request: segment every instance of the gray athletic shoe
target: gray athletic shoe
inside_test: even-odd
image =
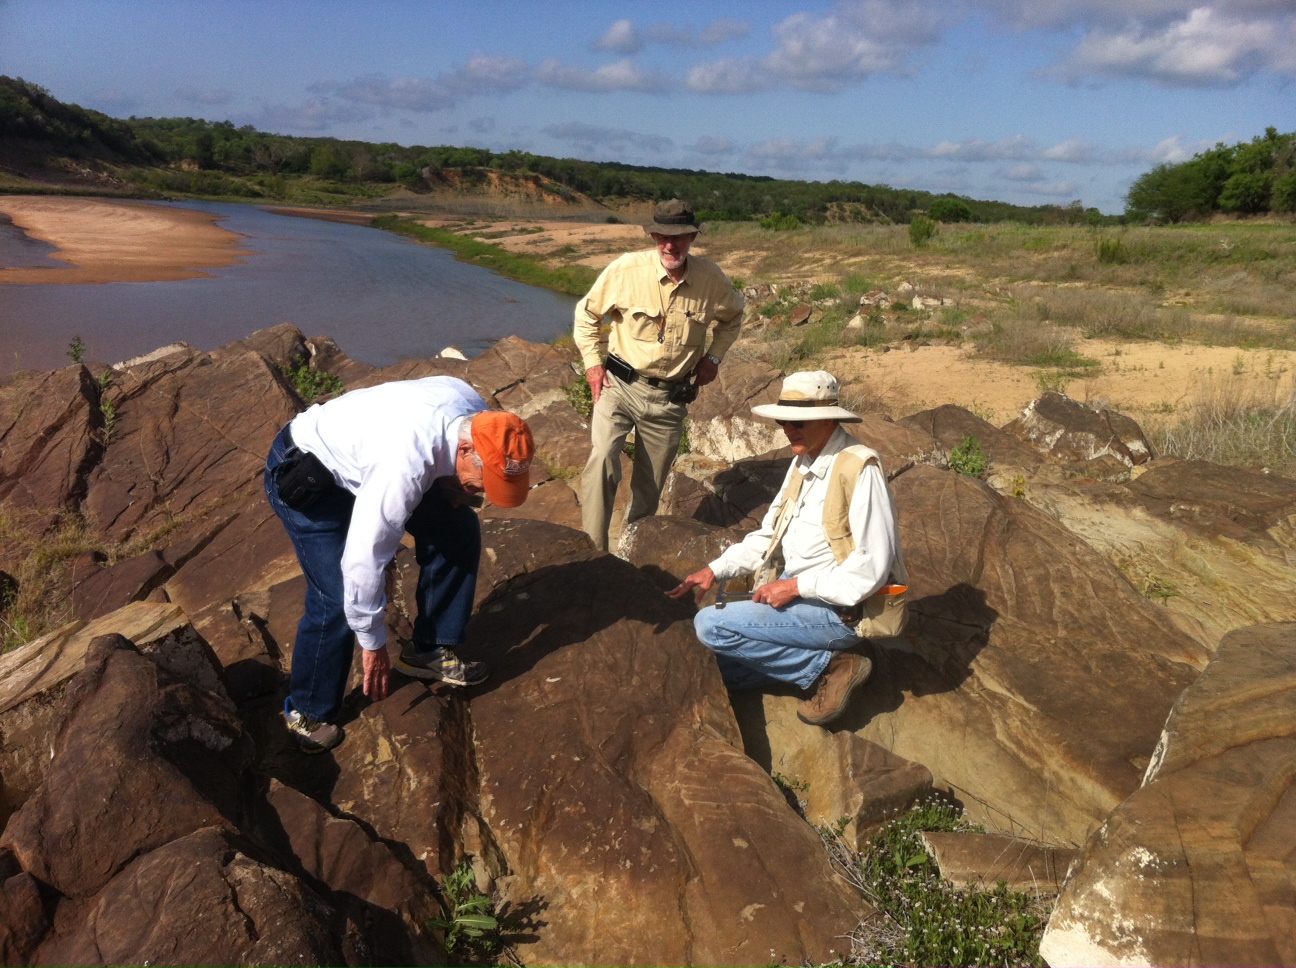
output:
[[[302,751],[306,753],[322,753],[335,747],[343,740],[343,733],[339,726],[310,719],[296,710],[285,709],[284,717],[289,731],[293,733]]]
[[[412,678],[441,681],[456,686],[471,686],[483,681],[489,676],[489,669],[486,663],[478,661],[463,661],[449,647],[438,647],[429,652],[416,652],[409,648],[403,649],[399,657],[393,664],[395,669]]]

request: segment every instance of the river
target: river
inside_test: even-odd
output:
[[[248,237],[241,244],[254,252],[244,263],[208,270],[212,278],[143,283],[0,285],[0,377],[21,370],[46,370],[69,364],[67,349],[76,335],[86,343],[86,359],[113,363],[179,340],[207,350],[279,323],[291,322],[308,335],[329,335],[352,358],[382,367],[409,358],[431,357],[452,344],[471,357],[508,334],[543,342],[570,329],[575,298],[511,281],[489,270],[456,261],[451,253],[376,229],[342,223],[281,215],[253,206],[218,203],[163,203],[220,214],[222,227]],[[0,266],[59,265],[48,257],[53,247],[30,239],[6,221],[0,219]]]

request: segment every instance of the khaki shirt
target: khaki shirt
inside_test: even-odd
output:
[[[701,256],[689,255],[684,278],[676,285],[662,266],[656,249],[622,255],[602,272],[587,295],[576,304],[574,338],[585,368],[603,365],[605,356],[601,346],[600,322],[606,314],[612,322],[607,348],[646,376],[675,381],[686,376],[707,353],[722,359],[739,334],[745,301],[719,267]]]

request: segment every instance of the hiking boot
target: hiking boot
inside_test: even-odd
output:
[[[478,661],[463,661],[449,647],[438,647],[429,652],[417,652],[404,648],[399,657],[393,664],[395,669],[413,678],[441,681],[456,686],[471,686],[483,681],[490,675],[487,663]]]
[[[814,684],[812,695],[798,706],[797,716],[803,722],[811,725],[824,726],[840,717],[844,712],[852,693],[870,677],[873,665],[869,657],[852,652],[837,652]]]
[[[339,726],[310,719],[298,711],[285,707],[284,717],[289,731],[293,733],[301,750],[306,753],[322,753],[335,747],[343,740],[343,733]]]

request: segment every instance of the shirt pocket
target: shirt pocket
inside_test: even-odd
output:
[[[708,328],[708,324],[705,314],[697,309],[689,312],[680,312],[677,324],[673,329],[681,334],[681,345],[692,347],[702,345],[705,341]]]
[[[659,310],[640,308],[630,308],[624,312],[623,319],[629,335],[636,340],[658,342],[663,330],[663,321]]]

